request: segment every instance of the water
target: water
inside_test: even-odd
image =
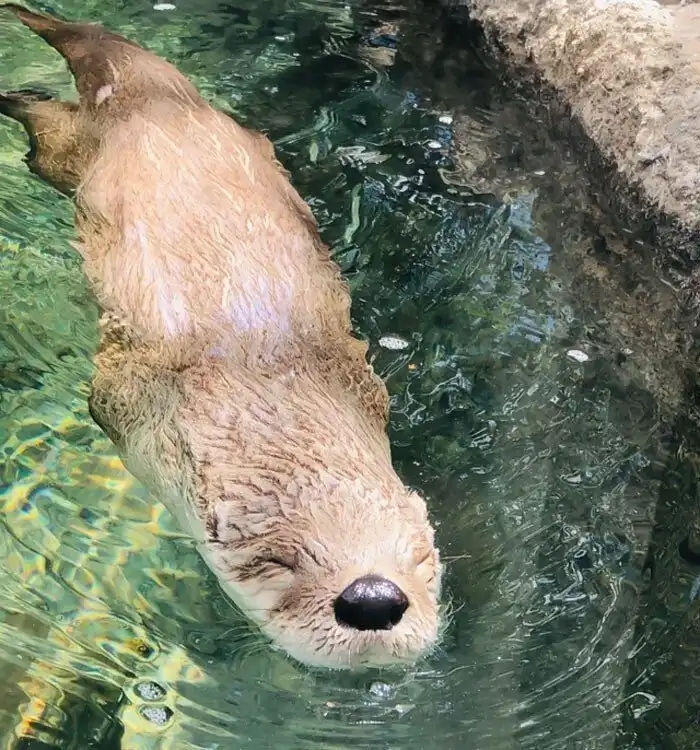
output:
[[[588,182],[565,152],[494,80],[460,33],[414,3],[306,2],[181,0],[175,8],[123,0],[101,16],[99,2],[64,0],[46,9],[71,17],[99,20],[175,61],[212,99],[250,125],[268,131],[302,195],[309,201],[353,289],[355,322],[392,394],[391,434],[397,467],[427,496],[448,568],[447,587],[454,614],[440,652],[407,673],[352,676],[309,672],[269,649],[236,613],[171,517],[127,474],[86,409],[97,314],[71,248],[71,205],[26,173],[23,132],[7,120],[0,122],[3,183],[0,193],[0,384],[1,506],[0,661],[5,686],[0,697],[0,740],[2,748],[325,748],[613,748],[621,709],[626,705],[629,655],[639,658],[638,605],[646,585],[644,561],[665,471],[676,449],[668,427],[683,402],[683,356],[676,335],[679,314],[673,289],[659,278],[633,237],[622,238],[590,197]],[[16,23],[0,20],[0,79],[5,87],[40,85],[67,96],[73,88],[60,59]],[[633,723],[617,747],[639,747]],[[444,53],[457,33],[461,48]]]

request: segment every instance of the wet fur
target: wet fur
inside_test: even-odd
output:
[[[102,310],[101,339],[90,401],[91,414],[116,445],[127,467],[157,495],[196,538],[203,555],[233,599],[280,646],[304,662],[337,668],[415,659],[432,647],[437,636],[440,565],[423,499],[403,486],[392,467],[386,431],[388,399],[385,387],[366,361],[366,345],[351,336],[349,292],[319,235],[311,211],[291,185],[269,141],[209,106],[175,67],[99,25],[70,23],[3,5],[65,57],[76,80],[80,103],[61,102],[32,91],[0,95],[0,112],[22,122],[30,138],[29,168],[62,192],[75,196],[77,247]],[[403,588],[411,603],[403,620],[391,631],[355,631],[338,626],[333,617],[332,601],[357,575],[383,574]]]

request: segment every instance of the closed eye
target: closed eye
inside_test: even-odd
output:
[[[304,547],[302,550],[304,554],[306,554],[317,566],[321,567],[321,562],[315,553],[307,547]]]
[[[239,580],[243,581],[253,579],[261,575],[268,575],[272,576],[289,572],[296,573],[296,561],[291,559],[284,558],[280,556],[263,554],[250,558],[242,565],[237,568]]]
[[[274,556],[266,556],[264,557],[260,557],[255,560],[255,564],[261,567],[267,565],[285,569],[294,572],[296,568],[296,561],[286,560],[280,557]]]

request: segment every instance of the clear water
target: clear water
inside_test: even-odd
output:
[[[667,418],[680,407],[680,367],[673,344],[675,293],[607,225],[576,166],[519,104],[509,99],[463,41],[453,59],[438,49],[453,42],[433,11],[406,3],[259,0],[177,0],[174,10],[128,0],[108,6],[89,0],[61,0],[47,9],[72,17],[100,20],[173,60],[216,102],[233,110],[246,124],[268,130],[301,193],[309,201],[353,289],[355,321],[392,393],[391,433],[397,467],[428,498],[445,558],[454,616],[441,651],[408,673],[354,676],[311,673],[271,651],[229,605],[212,577],[167,513],[124,471],[109,442],[91,422],[86,407],[97,314],[71,248],[71,206],[29,175],[21,159],[27,148],[20,127],[0,121],[2,180],[0,191],[0,671],[0,746],[10,748],[368,748],[613,748],[626,691],[646,549],[668,453]],[[60,59],[8,18],[0,20],[0,80],[3,86],[41,85],[68,96],[72,83]],[[383,347],[386,335],[403,339],[404,349]],[[637,747],[633,728],[620,747]],[[398,54],[390,53],[398,29]]]

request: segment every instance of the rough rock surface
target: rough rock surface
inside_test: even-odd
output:
[[[454,169],[442,174],[444,181],[468,191],[492,195],[505,204],[516,205],[531,199],[533,229],[552,249],[552,274],[563,283],[563,292],[581,315],[591,323],[588,333],[601,355],[620,361],[615,377],[653,394],[661,418],[673,420],[683,404],[688,370],[694,366],[693,336],[694,318],[684,307],[687,270],[660,262],[658,235],[650,237],[628,230],[638,228],[619,215],[615,181],[606,179],[615,170],[605,165],[603,175],[590,138],[580,138],[581,126],[571,127],[569,116],[553,98],[525,86],[524,97],[519,94],[521,77],[501,69],[501,62],[488,55],[484,74],[482,34],[478,24],[469,23],[465,12],[435,12],[435,0],[418,0],[413,7],[419,22],[401,26],[400,57],[427,78],[414,77],[405,83],[418,91],[430,91],[434,107],[452,113]],[[504,71],[509,75],[503,86],[496,82]],[[678,232],[669,232],[666,239],[678,239]],[[580,157],[593,164],[580,165]]]
[[[700,217],[700,11],[697,4],[663,6],[653,0],[450,0],[449,5],[467,6],[470,16],[482,25],[489,45],[506,54],[508,61],[553,89],[623,182],[645,210],[663,245],[678,252],[683,260],[694,262],[699,259]]]

